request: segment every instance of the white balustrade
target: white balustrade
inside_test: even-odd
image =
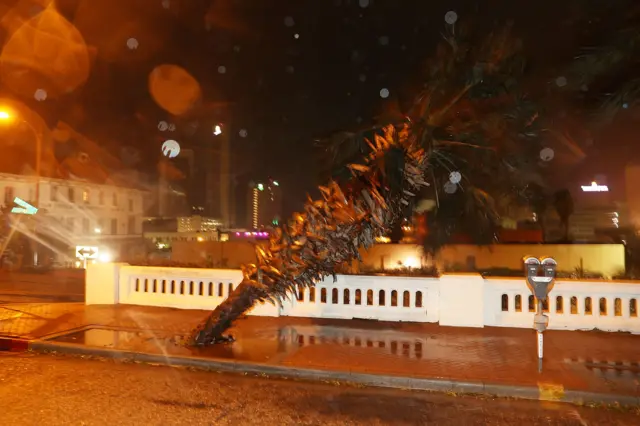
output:
[[[531,328],[535,304],[523,278],[498,278],[484,279],[476,274],[448,274],[440,278],[338,275],[336,282],[330,277],[316,284],[315,288],[301,289],[278,307],[265,302],[253,308],[248,315],[378,320],[382,321],[437,322],[446,326],[482,327],[486,326]],[[86,304],[123,304],[211,310],[220,304],[241,281],[242,275],[240,270],[174,268],[164,267],[140,267],[123,264],[97,264],[88,266],[86,282]],[[640,294],[640,283],[630,282],[557,280],[546,306],[550,318],[549,325],[550,329],[621,331],[640,333],[640,319],[638,313]]]

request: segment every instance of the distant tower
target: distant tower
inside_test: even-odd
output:
[[[248,227],[254,229],[276,226],[280,224],[282,212],[282,199],[280,183],[274,179],[270,179],[265,182],[250,183],[247,200],[248,208],[248,216],[247,221]]]

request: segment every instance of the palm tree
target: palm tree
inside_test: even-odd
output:
[[[233,293],[198,326],[184,342],[190,345],[209,345],[224,339],[223,334],[238,318],[258,302],[268,301],[275,304],[293,295],[300,288],[313,287],[317,281],[334,274],[340,265],[359,257],[359,249],[371,247],[377,237],[385,235],[397,220],[408,215],[418,194],[430,190],[437,201],[437,227],[451,223],[451,217],[475,218],[475,233],[490,240],[498,218],[489,192],[519,192],[526,175],[535,171],[540,149],[538,115],[535,105],[524,96],[517,93],[516,78],[524,73],[525,65],[519,53],[521,43],[511,35],[510,24],[491,34],[477,48],[462,40],[471,33],[449,25],[435,60],[428,64],[425,87],[418,95],[412,108],[396,121],[357,133],[342,133],[325,145],[326,153],[338,167],[328,185],[320,188],[322,200],[307,199],[303,213],[296,213],[291,222],[276,229],[267,247],[256,247],[257,264],[243,266],[243,280]]]
[[[573,214],[574,210],[574,206],[573,199],[569,190],[565,189],[557,191],[554,195],[554,206],[559,217],[563,233],[562,242],[569,242],[569,217]]]

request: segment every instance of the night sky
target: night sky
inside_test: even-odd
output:
[[[47,102],[24,101],[53,124],[61,118],[113,150],[125,145],[140,149],[145,169],[152,169],[160,149],[157,123],[162,120],[186,127],[195,120],[217,122],[219,116],[230,122],[232,144],[241,164],[235,164],[239,183],[271,175],[285,184],[288,206],[297,206],[305,192],[317,184],[319,168],[313,140],[338,130],[358,128],[373,123],[381,113],[405,109],[422,85],[422,63],[431,56],[444,31],[446,12],[455,11],[458,19],[455,25],[471,24],[480,35],[512,19],[524,45],[532,73],[550,78],[587,43],[613,27],[632,1],[616,1],[613,9],[595,0],[517,2],[502,0],[486,1],[362,0],[64,0],[58,2],[61,13],[80,30],[87,44],[97,47],[88,83],[66,95]],[[199,82],[204,100],[196,117],[172,117],[149,97],[147,78],[155,66],[166,63],[182,66]],[[191,133],[180,143],[208,143],[206,132]],[[4,0],[4,13],[20,2]],[[126,44],[131,37],[139,43],[135,50]],[[381,98],[381,89],[388,89],[388,98]],[[4,87],[5,94],[12,96],[10,88]]]

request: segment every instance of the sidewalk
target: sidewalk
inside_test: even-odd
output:
[[[207,312],[132,306],[85,306],[81,304],[16,305],[0,310],[0,334],[35,339],[83,327],[95,327],[74,334],[54,337],[52,344],[80,344],[87,347],[156,354],[165,358],[188,357],[255,363],[269,367],[307,369],[343,373],[480,383],[485,390],[488,385],[537,388],[541,394],[563,393],[569,390],[640,398],[640,337],[622,333],[545,331],[545,359],[542,373],[538,373],[535,332],[527,329],[487,328],[482,329],[442,327],[432,324],[388,323],[359,320],[348,321],[319,319],[250,317],[239,321],[231,333],[238,340],[231,345],[219,345],[207,348],[181,348],[173,345],[169,339],[188,332]]]

